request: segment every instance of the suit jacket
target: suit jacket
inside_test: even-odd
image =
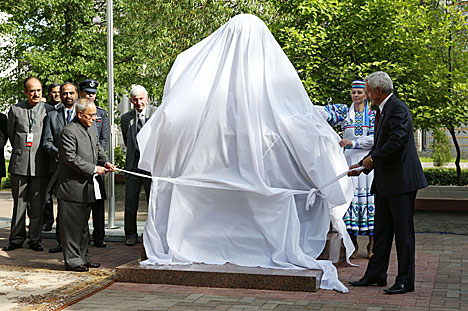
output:
[[[43,125],[43,121],[49,111],[55,108],[51,106],[43,103],[38,104],[33,107],[27,100],[11,106],[8,115],[8,136],[13,149],[10,160],[9,173],[26,176],[45,176],[48,172],[48,158],[46,152],[41,146],[41,142]],[[32,124],[31,131],[34,135],[33,144],[31,147],[26,146],[26,142],[29,131],[30,124]],[[35,122],[32,122],[35,116]]]
[[[0,178],[6,176],[5,160],[4,153],[4,147],[8,139],[7,126],[7,117],[4,113],[0,113]]]
[[[371,193],[377,193],[378,195],[387,196],[396,195],[411,192],[428,186],[421,164],[418,157],[415,145],[414,136],[413,121],[409,110],[405,103],[399,99],[393,94],[388,100],[385,105],[374,133],[374,145],[367,156],[371,155],[374,162],[374,177],[371,189]],[[366,169],[364,172],[369,173]]]
[[[64,128],[60,136],[59,143],[59,157],[57,189],[57,198],[78,203],[91,203],[95,202],[95,198],[93,176],[96,165],[104,165],[107,161],[105,153],[98,141],[96,133],[93,127],[88,128],[82,125],[77,117]]]
[[[57,108],[49,112],[44,120],[42,146],[49,156],[49,171],[53,172],[57,171],[59,155],[58,146],[60,135],[62,131],[66,125],[65,115],[64,113],[65,107],[62,105]]]
[[[122,115],[121,120],[121,128],[124,141],[127,148],[125,167],[126,170],[139,171],[138,169],[139,155],[140,157],[139,149],[136,138],[137,134],[136,121],[136,113],[135,109],[134,109]],[[155,106],[146,105],[146,121],[150,118],[157,109]]]

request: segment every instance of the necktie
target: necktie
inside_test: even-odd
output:
[[[375,120],[374,128],[376,129],[377,128],[381,113],[380,111],[380,107],[379,109],[378,107],[376,115]]]
[[[68,124],[71,120],[72,111],[70,110],[67,111],[67,116],[66,123]]]
[[[143,126],[141,118],[138,117],[137,126],[137,133],[141,130],[142,126]]]

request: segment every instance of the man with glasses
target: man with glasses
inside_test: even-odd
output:
[[[61,226],[61,235],[65,265],[66,270],[78,272],[84,272],[92,268],[98,268],[100,264],[91,262],[88,253],[88,245],[89,237],[88,220],[93,203],[101,198],[100,187],[95,178],[104,174],[108,171],[114,171],[114,165],[108,162],[104,151],[100,145],[93,124],[96,119],[96,107],[91,99],[79,99],[75,105],[76,117],[62,131],[59,141],[59,157],[57,191],[57,196],[59,204],[59,222]]]
[[[99,84],[95,79],[87,79],[78,84],[80,90],[79,93],[79,97],[91,100],[96,106],[96,120],[93,125],[96,131],[96,133],[99,143],[104,150],[106,150],[109,137],[109,124],[106,110],[98,106],[97,105],[96,95]],[[104,201],[106,197],[104,179],[100,176],[96,179],[98,180],[102,194],[102,199],[98,200],[94,203],[92,208],[93,228],[93,234],[94,246],[99,247],[106,247],[106,243],[104,242],[105,232],[105,224]]]

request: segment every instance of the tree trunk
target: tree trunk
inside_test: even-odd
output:
[[[461,169],[460,165],[461,153],[460,147],[458,143],[454,126],[451,125],[447,127],[452,137],[456,152],[456,156],[455,163],[457,175],[457,185],[459,186],[463,185],[461,183]]]

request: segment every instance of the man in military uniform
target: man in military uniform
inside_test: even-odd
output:
[[[92,100],[96,106],[96,120],[92,125],[95,129],[99,143],[104,151],[106,150],[109,137],[109,124],[106,110],[98,106],[96,99],[96,95],[99,84],[95,79],[88,79],[78,83],[79,91],[79,98],[86,98]],[[99,184],[102,196],[102,199],[96,200],[92,207],[93,229],[94,227],[93,234],[94,246],[99,247],[107,247],[104,241],[105,231],[105,222],[104,203],[106,196],[104,180],[101,175],[97,179]]]

